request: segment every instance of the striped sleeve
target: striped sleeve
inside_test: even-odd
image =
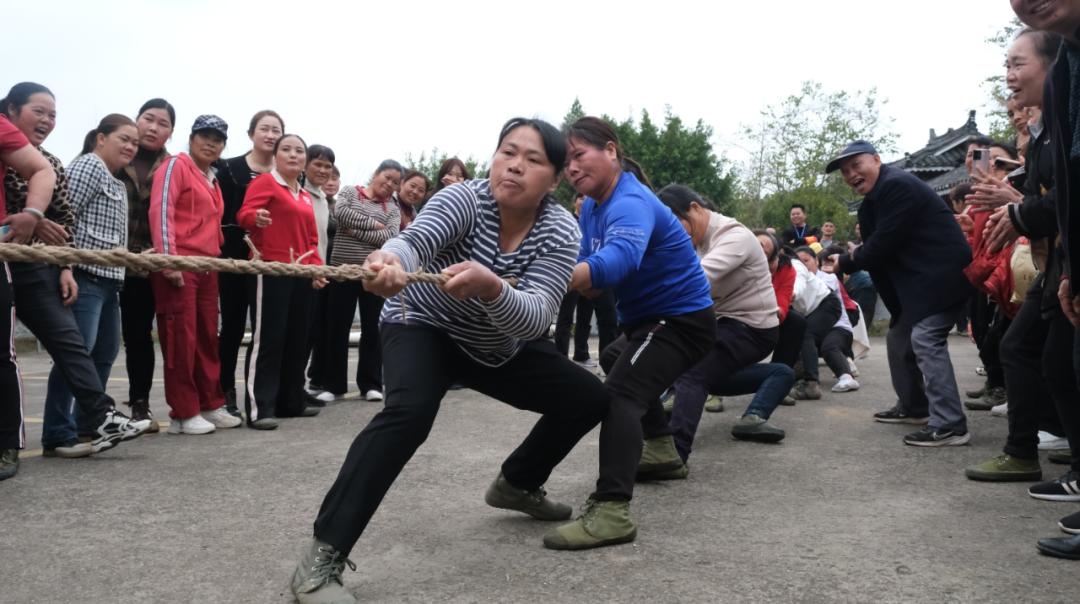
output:
[[[428,266],[440,251],[460,241],[465,235],[473,230],[477,217],[477,204],[475,193],[463,184],[455,184],[440,191],[426,204],[423,212],[419,214],[409,228],[383,245],[382,249],[396,254],[401,260],[406,271],[413,272]]]
[[[176,250],[175,233],[173,228],[175,199],[182,188],[180,171],[177,166],[178,156],[174,156],[160,169],[154,174],[149,211],[150,233],[154,249],[163,254],[174,255]]]
[[[566,293],[578,251],[580,235],[572,219],[568,217],[564,220],[555,220],[543,229],[552,231],[548,240],[550,247],[544,250],[535,261],[530,264],[516,289],[504,283],[501,295],[492,302],[483,302],[495,327],[514,338],[528,340],[539,338],[549,329],[556,316],[563,297]]]

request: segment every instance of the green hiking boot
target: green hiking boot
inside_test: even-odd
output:
[[[715,395],[711,395],[705,400],[704,410],[713,413],[718,413],[724,411],[723,398]]]
[[[1005,388],[1001,387],[986,388],[985,393],[977,400],[965,401],[964,405],[967,409],[980,411],[989,410],[998,405],[1007,402],[1007,397]]]
[[[637,473],[637,480],[655,480],[662,476],[679,471],[685,464],[675,447],[672,435],[666,435],[645,440]]]
[[[786,435],[785,431],[768,423],[768,421],[755,414],[748,414],[741,417],[731,430],[733,437],[742,440],[751,440],[761,442],[774,443],[784,439]]]
[[[291,589],[299,604],[356,604],[357,600],[343,587],[342,574],[347,564],[351,570],[356,571],[356,565],[332,546],[313,538],[310,546],[303,556],[294,573],[291,583]]]
[[[544,546],[549,549],[562,550],[579,550],[631,542],[636,538],[636,527],[630,517],[628,501],[598,501],[591,498],[587,501],[582,515],[572,522],[558,527],[546,534],[543,539]]]
[[[573,511],[570,506],[552,501],[546,497],[546,492],[542,487],[534,491],[528,491],[520,489],[510,484],[500,472],[485,494],[485,502],[492,507],[522,512],[536,519],[553,521],[570,519]]]
[[[1039,481],[1043,477],[1038,459],[1032,460],[1020,459],[1009,455],[1003,454],[973,466],[969,467],[965,470],[966,477],[972,480],[1001,482],[1014,481]]]
[[[984,383],[979,389],[975,390],[971,390],[965,391],[965,395],[970,398],[975,399],[980,398],[985,395],[990,388],[988,382],[984,382]]]

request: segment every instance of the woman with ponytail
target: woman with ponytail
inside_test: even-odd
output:
[[[127,245],[127,199],[124,184],[113,175],[130,163],[138,147],[138,131],[134,122],[123,114],[109,114],[85,137],[83,151],[66,169],[71,208],[75,215],[74,247],[88,250],[109,250]],[[124,280],[125,268],[88,265],[77,265],[73,271],[79,295],[71,307],[85,346],[93,360],[100,385],[106,384],[119,349],[120,337],[119,312],[119,293]],[[43,433],[53,434],[56,443],[70,443],[90,426],[80,426],[77,435],[72,409],[73,393],[60,368],[54,365],[48,380]],[[110,410],[104,424],[95,431],[94,453],[144,433],[149,427],[150,420],[131,421],[118,411]],[[110,427],[115,436],[109,440],[101,429]],[[112,400],[102,393],[99,399],[112,408]]]
[[[633,541],[637,531],[628,511],[635,479],[662,479],[686,477],[686,467],[676,448],[660,403],[660,396],[677,378],[701,360],[713,345],[716,329],[709,283],[696,255],[690,237],[670,210],[654,195],[640,166],[624,154],[614,129],[600,118],[582,117],[568,128],[567,178],[577,191],[586,195],[579,218],[583,238],[569,288],[590,297],[607,288],[615,288],[617,314],[623,334],[601,354],[601,365],[607,373],[605,386],[611,398],[611,408],[602,425],[600,439],[600,477],[581,517],[545,535],[545,546],[555,549],[582,549]]]

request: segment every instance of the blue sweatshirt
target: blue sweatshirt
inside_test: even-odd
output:
[[[614,288],[617,301],[617,311],[620,324],[631,325],[653,318],[683,315],[712,307],[709,284],[694,250],[691,240],[673,213],[646,187],[630,173],[624,172],[609,199],[601,204],[587,196],[581,208],[579,220],[582,236],[579,258],[590,266],[592,287],[598,289]]]

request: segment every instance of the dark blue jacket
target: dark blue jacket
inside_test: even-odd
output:
[[[1070,80],[1067,48],[1064,44],[1047,77],[1044,92],[1044,107],[1043,118],[1045,126],[1050,131],[1050,142],[1053,152],[1053,177],[1055,202],[1063,263],[1063,275],[1070,276],[1072,267],[1080,265],[1080,246],[1073,245],[1073,238],[1080,234],[1080,213],[1071,208],[1076,190],[1079,166],[1069,158],[1073,140],[1073,129],[1069,121],[1069,104]],[[1073,296],[1080,294],[1077,279],[1070,279],[1071,292]],[[1057,291],[1058,283],[1046,283],[1046,289]],[[1074,94],[1080,94],[1079,89]]]
[[[855,251],[854,258],[845,255],[840,257],[840,269],[846,273],[864,269],[869,271],[880,297],[892,316],[892,322],[902,321],[912,324],[931,315],[956,307],[975,293],[962,271],[972,260],[970,248],[951,211],[938,194],[918,178],[902,170],[883,165],[875,187],[866,195],[858,212],[858,220],[864,243]]]

